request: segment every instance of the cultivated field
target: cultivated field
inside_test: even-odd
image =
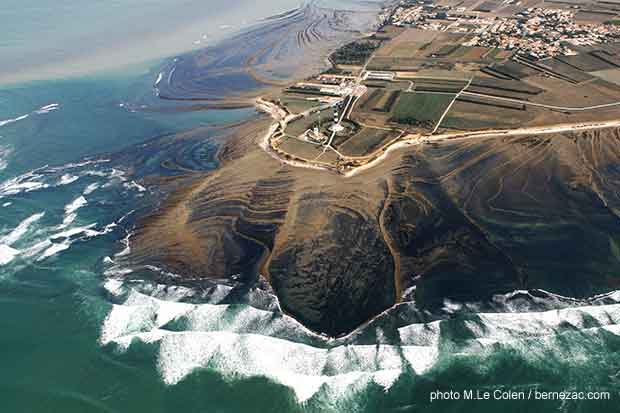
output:
[[[396,123],[426,129],[432,129],[445,111],[449,104],[454,99],[454,95],[449,94],[413,93],[402,93],[395,106],[391,120]]]

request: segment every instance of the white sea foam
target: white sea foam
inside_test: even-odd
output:
[[[121,240],[121,242],[125,247],[123,250],[118,253],[115,254],[115,257],[120,257],[128,255],[131,251],[130,244],[131,232],[128,232],[125,237]]]
[[[49,239],[45,239],[37,242],[22,250],[20,256],[24,258],[31,258],[39,254],[43,251],[50,247],[52,243]]]
[[[17,122],[25,119],[29,117],[29,114],[25,114],[17,117],[16,118],[8,119],[0,121],[0,127]]]
[[[59,179],[56,185],[59,186],[71,184],[79,179],[79,176],[68,174],[63,174]]]
[[[128,182],[124,184],[125,188],[130,189],[135,189],[139,192],[143,192],[147,190],[145,187],[132,180],[133,181]]]
[[[97,190],[100,186],[100,184],[95,182],[95,183],[90,184],[84,189],[83,193],[84,195],[88,195],[92,193]]]
[[[474,320],[465,321],[466,328],[477,338],[486,344],[503,341],[512,340],[516,338],[529,338],[549,335],[561,329],[563,330],[569,327],[581,330],[586,329],[593,325],[600,326],[612,326],[620,323],[620,304],[609,304],[609,305],[574,307],[541,312],[515,313],[479,313]]]
[[[28,230],[32,224],[42,218],[46,214],[43,212],[34,214],[24,220],[8,234],[4,236],[0,237],[0,244],[11,245],[18,241]]]
[[[290,318],[248,306],[239,306],[208,304],[192,304],[162,300],[129,289],[125,302],[121,305],[115,304],[103,324],[100,340],[102,344],[115,343],[122,349],[127,349],[134,340],[159,344],[158,367],[164,383],[175,384],[199,367],[214,369],[226,377],[246,377],[263,376],[292,388],[300,401],[306,401],[321,390],[339,397],[356,386],[366,386],[373,382],[388,389],[407,367],[421,374],[432,365],[437,355],[437,348],[433,346],[343,345],[332,347],[319,347],[276,337],[276,333],[294,330],[297,322]],[[109,281],[103,286],[115,296],[124,294],[119,281]],[[168,330],[166,325],[175,320],[183,323],[186,331]]]
[[[28,114],[26,114],[13,118],[0,121],[0,127],[14,123],[28,118],[32,114],[45,114],[53,111],[59,109],[60,105],[56,103],[46,105]]]
[[[45,250],[41,256],[37,258],[37,262],[53,256],[62,251],[66,250],[71,247],[71,242],[67,241],[62,241],[64,242],[56,243],[51,243],[51,245]]]
[[[104,288],[111,294],[117,296],[122,294],[123,292],[123,285],[122,281],[111,278],[104,283]]]
[[[172,386],[197,369],[211,369],[229,378],[262,376],[292,388],[301,403],[320,393],[327,397],[339,398],[373,383],[388,390],[409,368],[421,375],[433,367],[444,350],[449,352],[442,357],[470,352],[493,351],[498,343],[521,351],[524,357],[544,358],[550,350],[557,348],[559,336],[578,331],[586,338],[603,331],[620,336],[620,303],[574,306],[554,311],[468,314],[458,318],[411,324],[398,328],[399,342],[391,344],[359,344],[326,339],[307,344],[310,334],[294,320],[281,313],[239,304],[191,304],[167,300],[178,300],[189,293],[168,287],[154,288],[149,296],[123,285],[122,280],[106,281],[105,288],[116,297],[125,297],[123,304],[114,304],[102,326],[100,340],[102,344],[114,343],[123,351],[137,341],[157,345],[157,365],[163,381]],[[570,356],[577,362],[588,360],[588,353],[573,349]],[[454,341],[450,331],[467,331],[467,339]],[[609,301],[620,294],[611,293],[599,298]],[[375,329],[377,338],[382,337],[382,329],[368,326]]]
[[[99,231],[95,230],[96,224],[94,223],[89,225],[85,226],[71,228],[66,230],[54,233],[46,239],[37,242],[26,249],[24,251],[22,255],[26,257],[30,257],[38,255],[37,262],[53,256],[60,252],[69,249],[74,242],[80,239],[85,239],[99,236],[105,233],[104,231]]]
[[[57,233],[51,236],[52,239],[65,238],[70,238],[76,235],[83,234],[87,237],[93,237],[102,234],[104,232],[97,231],[92,229],[97,225],[93,223],[87,226],[71,228],[67,230]]]
[[[0,198],[18,194],[22,192],[29,192],[48,187],[49,185],[41,181],[43,177],[42,171],[44,171],[48,166],[46,165],[12,178],[0,183]]]
[[[51,167],[47,168],[50,172],[56,172],[74,169],[76,168],[80,168],[84,166],[101,164],[102,163],[107,163],[111,161],[108,159],[88,159],[83,161],[79,162],[68,163],[60,166]]]
[[[19,194],[23,192],[31,192],[36,190],[43,189],[49,187],[49,185],[45,183],[39,181],[33,180],[33,177],[28,177],[18,176],[18,177],[10,179],[0,184],[0,198]]]
[[[2,207],[6,208],[7,207],[11,206],[12,204],[12,202],[6,202],[2,204]]]
[[[96,176],[101,176],[109,178],[108,182],[101,187],[103,188],[107,188],[115,185],[120,182],[125,182],[128,180],[125,176],[125,172],[118,169],[112,168],[110,172],[90,171],[86,173]]]
[[[7,168],[8,164],[8,158],[12,152],[12,148],[9,146],[4,145],[6,146],[0,146],[0,171],[1,171]]]
[[[148,342],[160,341],[158,367],[165,384],[175,384],[198,368],[208,368],[216,370],[225,377],[250,377],[261,376],[269,378],[293,389],[299,401],[303,402],[311,398],[323,388],[326,393],[338,397],[344,396],[352,387],[365,386],[373,382],[388,388],[402,373],[408,361],[399,354],[399,349],[395,346],[372,346],[355,345],[324,349],[261,335],[249,334],[238,334],[221,331],[213,332],[173,332],[156,330],[151,333],[138,335],[132,337]],[[424,353],[424,357],[431,358],[435,357],[435,350],[427,348],[410,348],[412,352]]]
[[[70,203],[65,206],[65,215],[62,223],[58,228],[64,228],[68,226],[74,222],[77,217],[76,211],[86,205],[88,201],[81,195],[76,198]]]
[[[60,105],[57,103],[54,103],[43,106],[34,112],[37,114],[45,114],[56,110],[59,109]]]
[[[18,254],[19,256],[20,251],[9,246],[8,245],[0,244],[0,265],[5,265],[12,261]]]
[[[87,201],[84,196],[80,195],[80,196],[76,198],[70,203],[65,206],[65,214],[69,214],[73,213],[79,209],[87,204]]]

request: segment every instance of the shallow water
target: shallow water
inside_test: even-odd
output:
[[[258,2],[247,0],[186,0],[173,2],[158,0],[118,0],[110,2],[79,2],[75,0],[29,0],[23,1],[10,0],[3,2],[0,11],[0,23],[3,28],[3,36],[0,42],[0,54],[2,58],[0,69],[0,83],[40,79],[44,77],[60,77],[91,72],[95,70],[112,69],[120,65],[137,64],[212,44],[242,28],[281,11],[297,7],[301,1],[293,0],[273,0]]]

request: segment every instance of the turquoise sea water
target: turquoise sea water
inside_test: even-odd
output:
[[[146,162],[143,142],[206,125],[204,139],[191,141],[200,165],[213,168],[210,127],[250,118],[253,110],[178,112],[161,111],[152,86],[160,70],[160,62],[152,62],[96,75],[0,86],[0,411],[5,412],[453,412],[617,412],[620,398],[620,297],[617,293],[578,304],[550,294],[517,293],[499,297],[497,304],[513,314],[488,314],[476,309],[447,321],[420,320],[412,302],[400,305],[354,335],[336,341],[314,335],[279,310],[277,300],[258,285],[244,291],[234,284],[202,285],[200,291],[156,282],[157,267],[138,270],[124,283],[113,277],[125,269],[114,264],[130,242],[133,219],[157,202],[158,195],[146,188],[141,176],[152,173],[162,154],[149,147]],[[429,401],[433,391],[499,390],[608,391],[611,400],[529,400]],[[10,16],[21,10],[25,19],[32,7],[14,3]],[[13,38],[10,48],[19,46],[19,38]]]
[[[124,362],[101,349],[99,342],[101,323],[111,307],[101,288],[104,258],[119,252],[132,216],[126,213],[150,202],[141,187],[133,183],[108,155],[150,138],[197,126],[236,120],[248,116],[246,111],[195,113],[157,114],[130,111],[127,106],[151,103],[153,75],[132,73],[126,76],[97,77],[19,85],[0,90],[0,150],[2,161],[0,175],[0,295],[1,318],[0,392],[3,400],[2,412],[166,411],[165,386],[141,355],[135,360],[138,364]]]

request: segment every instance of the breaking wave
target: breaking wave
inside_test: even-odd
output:
[[[28,118],[32,115],[41,115],[49,113],[59,109],[60,105],[57,103],[47,105],[43,106],[36,110],[30,113],[18,116],[17,117],[3,120],[0,120],[0,127],[4,126],[24,120]]]
[[[9,146],[4,146],[0,145],[0,172],[7,168],[8,164],[8,158],[11,154],[13,149]]]
[[[503,312],[462,312],[445,318],[420,321],[414,302],[403,303],[348,337],[335,339],[315,334],[281,311],[276,297],[258,287],[251,289],[246,298],[237,304],[231,304],[230,296],[235,287],[220,285],[202,296],[203,302],[195,303],[195,292],[187,288],[145,283],[126,283],[118,279],[110,279],[103,284],[113,304],[101,328],[100,343],[113,346],[123,353],[139,342],[154,347],[156,356],[155,364],[164,383],[174,386],[196,371],[212,371],[230,381],[261,377],[290,388],[299,403],[338,403],[373,386],[387,392],[399,382],[417,376],[432,375],[446,365],[468,356],[484,359],[508,350],[531,362],[548,359],[551,352],[560,357],[570,357],[571,363],[585,362],[593,345],[605,346],[602,333],[620,337],[620,291],[584,300],[573,300],[542,291],[520,291],[496,297],[497,302],[504,302]],[[569,349],[565,348],[565,335],[577,332],[583,338]],[[559,304],[565,308],[536,310],[547,306],[554,307]]]
[[[106,195],[115,191],[123,193],[141,193],[146,189],[138,185],[125,186],[127,179],[122,171],[106,165],[110,161],[103,159],[95,159],[53,167],[45,166],[8,179],[0,183],[0,199],[6,199],[1,205],[21,214],[23,204],[26,211],[36,209],[21,219],[20,223],[13,228],[0,229],[0,275],[10,274],[28,265],[48,259],[70,249],[73,244],[78,243],[113,232],[118,227],[118,221],[99,222],[105,215]],[[49,105],[39,110],[44,111],[56,110],[56,105]],[[47,191],[43,202],[38,201],[40,191]],[[109,189],[106,193],[97,193],[99,189],[105,187]],[[57,204],[64,199],[64,204]]]
[[[29,114],[25,114],[17,117],[0,121],[0,127],[23,120],[29,117]]]

